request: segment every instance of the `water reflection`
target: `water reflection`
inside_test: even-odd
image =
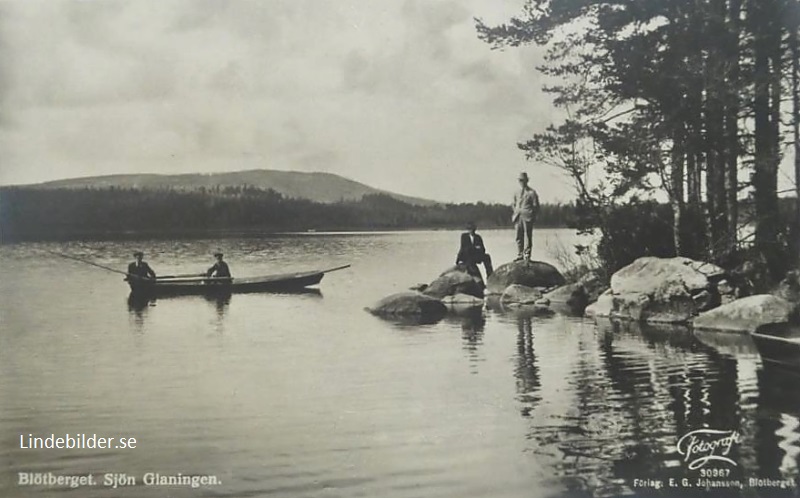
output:
[[[517,362],[514,373],[517,379],[517,390],[519,394],[518,398],[522,404],[521,412],[522,416],[528,417],[541,398],[539,390],[541,385],[534,345],[533,321],[533,313],[519,313],[516,318],[517,322]]]
[[[151,304],[155,305],[155,299],[131,293],[127,299],[127,305],[132,328],[137,334],[143,333],[145,320],[145,316]]]
[[[517,316],[518,329],[515,373],[519,398],[524,404],[522,415],[530,422],[531,451],[555,458],[556,475],[574,492],[598,495],[641,494],[631,487],[634,479],[698,478],[698,473],[688,469],[686,460],[676,449],[677,440],[690,431],[702,428],[737,431],[741,436],[741,443],[733,447],[729,456],[738,465],[730,467],[730,478],[754,477],[797,478],[800,457],[800,379],[787,377],[787,372],[772,368],[761,369],[758,359],[740,340],[734,348],[720,339],[723,349],[744,354],[726,354],[701,342],[685,327],[657,326],[625,322],[602,322],[594,331],[594,340],[579,339],[574,357],[566,360],[566,380],[541,374],[541,337],[535,332],[536,319]],[[558,392],[559,400],[555,401],[542,393]],[[564,409],[556,409],[555,404],[570,400]]]
[[[228,294],[212,295],[207,295],[203,298],[208,302],[213,305],[216,311],[218,318],[222,319],[225,315],[226,311],[230,304],[232,296],[229,292]]]
[[[478,363],[484,360],[479,351],[483,343],[485,327],[487,322],[482,306],[470,306],[466,307],[449,307],[449,313],[445,318],[447,322],[454,323],[461,327],[462,335],[462,348],[465,352],[472,368],[470,373],[477,374],[478,372],[477,367]]]

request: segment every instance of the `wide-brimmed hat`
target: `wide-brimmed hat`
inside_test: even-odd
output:
[[[529,180],[528,176],[526,172],[521,172],[518,179],[527,181]]]
[[[213,253],[214,258],[215,257],[220,256],[220,257],[224,255],[223,254],[221,251],[218,250]]]
[[[144,253],[142,251],[138,251],[138,250],[133,252],[133,256],[135,257],[139,256],[143,257]]]

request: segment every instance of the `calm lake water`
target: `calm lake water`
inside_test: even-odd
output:
[[[4,271],[0,284],[0,496],[114,497],[119,496],[438,497],[504,497],[662,495],[666,492],[636,485],[635,479],[698,478],[675,446],[684,433],[701,428],[737,431],[740,437],[727,455],[733,464],[712,463],[704,468],[730,469],[731,477],[797,478],[800,449],[800,381],[763,367],[750,339],[710,334],[696,335],[685,329],[603,324],[561,315],[535,316],[523,309],[482,309],[452,314],[434,325],[406,326],[377,319],[362,309],[382,297],[432,279],[455,260],[459,233],[442,231],[374,234],[316,234],[220,240],[50,243],[0,246]],[[211,251],[222,248],[235,276],[246,276],[353,264],[351,268],[324,276],[319,293],[235,295],[220,301],[199,297],[164,298],[143,307],[129,306],[122,276],[51,255],[51,249],[124,270],[133,248],[143,248],[151,265],[161,274],[199,272],[212,265]],[[47,436],[54,433],[136,438],[136,449],[20,449],[19,435]],[[96,476],[97,486],[22,487],[17,484],[19,472]],[[220,484],[198,488],[145,486],[143,475],[215,475]],[[534,258],[556,263],[554,252],[558,244],[569,248],[575,237],[570,231],[538,231]],[[481,232],[497,266],[512,258],[515,251],[511,230]],[[125,473],[136,478],[136,486],[114,489],[102,486],[104,473]],[[745,490],[745,494],[775,496],[778,489]]]

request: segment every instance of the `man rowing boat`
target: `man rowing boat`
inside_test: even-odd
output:
[[[231,274],[227,263],[223,261],[223,252],[218,251],[213,254],[217,260],[215,264],[210,268],[206,272],[205,276],[210,277],[226,278],[230,278]]]
[[[156,278],[156,274],[148,264],[147,262],[143,261],[143,251],[135,251],[133,254],[135,261],[130,263],[127,271],[129,278],[132,276],[140,278],[147,278],[154,279]]]

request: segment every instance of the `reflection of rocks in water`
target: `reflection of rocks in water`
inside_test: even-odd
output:
[[[515,375],[517,379],[517,390],[519,394],[519,400],[524,404],[521,410],[522,416],[529,416],[541,397],[539,392],[541,387],[536,355],[535,356],[532,316],[521,314],[517,316],[518,333],[517,338],[517,364],[515,370]]]
[[[411,328],[421,326],[427,326],[436,324],[442,320],[442,316],[434,316],[412,315],[405,316],[401,315],[390,315],[386,316],[380,316],[379,318],[398,328]]]
[[[523,316],[528,318],[537,316],[540,317],[548,317],[552,316],[556,313],[548,306],[533,304],[520,305],[518,304],[508,304],[503,302],[500,296],[489,296],[486,300],[486,309],[505,314],[510,314],[515,317]]]
[[[602,334],[612,334],[618,337],[633,338],[636,343],[638,338],[644,339],[649,346],[662,345],[687,351],[691,351],[696,342],[689,327],[679,324],[668,324],[648,323],[625,320],[611,320],[602,318],[597,320],[597,330]]]
[[[756,356],[758,352],[752,338],[749,334],[735,334],[727,332],[722,332],[710,330],[700,330],[696,329],[693,334],[701,343],[714,349],[723,354],[734,357],[739,356]]]

